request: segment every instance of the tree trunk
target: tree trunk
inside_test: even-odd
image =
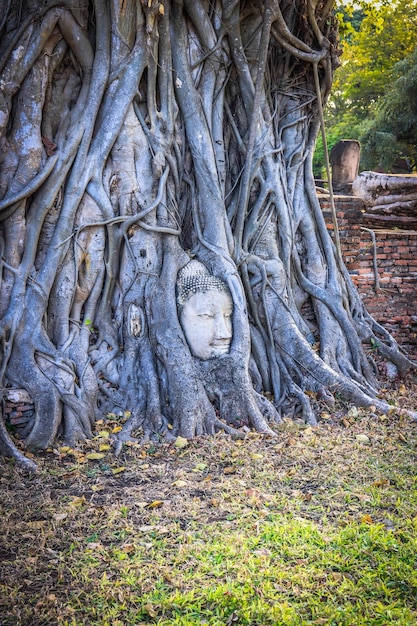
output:
[[[352,188],[354,195],[360,197],[368,208],[368,211],[377,215],[382,214],[415,218],[417,211],[417,176],[408,174],[389,174],[369,171],[365,171],[355,178]]]
[[[331,13],[332,2],[258,0],[87,1],[24,0],[1,8],[1,71],[0,288],[1,386],[26,389],[36,408],[22,435],[28,447],[46,448],[60,435],[69,446],[90,435],[95,418],[109,411],[131,413],[115,447],[138,432],[143,437],[193,436],[223,429],[237,437],[248,427],[273,435],[271,424],[285,414],[301,413],[309,423],[317,422],[310,400],[315,393],[331,402],[335,392],[360,406],[375,405],[384,412],[388,406],[377,398],[376,369],[363,352],[362,343],[372,340],[403,370],[411,365],[394,342],[367,314],[333,248],[316,197],[311,163],[319,122],[318,98],[326,101],[337,60],[337,29]],[[180,316],[178,272],[183,268],[202,267],[197,283],[214,285],[211,299],[216,303],[220,292],[233,302],[232,334],[221,354],[202,359],[191,349]],[[207,329],[215,316],[205,314]]]

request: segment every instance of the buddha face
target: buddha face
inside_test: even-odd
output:
[[[203,361],[229,353],[232,336],[232,325],[233,303],[230,293],[226,291],[208,290],[206,291],[198,291],[190,296],[184,303],[180,312],[180,322],[192,354]]]

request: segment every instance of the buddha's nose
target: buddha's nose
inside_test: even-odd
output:
[[[231,339],[232,335],[231,323],[230,318],[227,318],[222,315],[218,315],[216,319],[216,339]]]

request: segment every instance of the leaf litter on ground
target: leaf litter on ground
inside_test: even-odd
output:
[[[191,441],[178,439],[172,444],[125,446],[118,459],[104,446],[118,425],[115,418],[100,420],[94,439],[75,450],[62,446],[36,456],[39,474],[29,477],[4,458],[0,462],[0,614],[3,624],[105,625],[170,624],[223,626],[228,623],[253,625],[284,624],[417,624],[417,483],[416,479],[417,425],[395,413],[378,419],[371,410],[348,410],[340,403],[331,412],[325,408],[317,429],[296,420],[284,419],[274,440],[251,432],[244,441],[234,441],[223,434]],[[391,393],[392,402],[414,408],[417,404],[417,388],[411,383],[407,392]]]

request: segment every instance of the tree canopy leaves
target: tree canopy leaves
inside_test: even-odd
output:
[[[360,139],[362,146],[361,169],[380,169],[391,171],[400,158],[406,158],[411,165],[415,165],[415,145],[416,100],[415,95],[417,86],[415,74],[417,35],[417,1],[395,0],[391,2],[378,2],[371,0],[354,5],[341,5],[337,12],[339,20],[342,52],[340,68],[336,72],[332,93],[327,110],[328,143],[330,147],[340,139]],[[317,176],[322,163],[319,145],[315,159]]]

